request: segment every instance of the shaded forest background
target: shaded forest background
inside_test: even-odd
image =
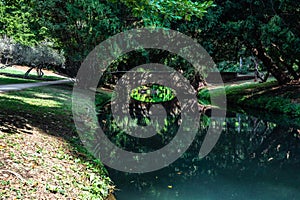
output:
[[[12,1],[0,0],[0,51],[2,63],[6,64],[11,63],[43,68],[52,68],[74,77],[83,60],[94,47],[111,36],[126,30],[143,27],[164,27],[179,31],[197,40],[208,52],[217,64],[221,71],[233,71],[237,72],[250,71],[258,68],[269,73],[275,77],[280,84],[284,84],[294,81],[299,81],[300,75],[299,61],[300,55],[300,10],[298,1],[286,0],[271,0],[263,1],[259,0],[195,1],[187,0],[181,1],[171,0],[163,1],[159,0],[149,1],[123,0],[119,1],[113,0],[49,0],[45,1],[35,0],[18,0]],[[146,62],[156,62],[170,65],[181,72],[192,81],[197,80],[197,75],[186,61],[174,56],[172,64],[168,53],[155,50],[145,50],[141,52],[134,52],[124,55],[112,66],[112,70],[128,70],[138,64]],[[118,77],[107,77],[108,81]]]

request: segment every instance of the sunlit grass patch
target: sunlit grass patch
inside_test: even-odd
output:
[[[0,73],[7,73],[19,75],[24,75],[24,71],[19,69],[16,69],[12,67],[8,67],[3,69],[2,70],[1,68]]]
[[[271,81],[264,83],[248,83],[237,85],[231,85],[225,86],[225,90],[228,104],[231,105],[239,105],[243,107],[247,107],[258,108],[270,112],[278,113],[287,114],[293,117],[300,116],[300,106],[299,102],[300,97],[299,92],[299,87],[291,85],[283,86],[279,86],[276,81]],[[221,95],[222,89],[217,87],[211,89],[204,89],[199,92],[199,102],[201,103],[210,104],[210,97],[212,93],[214,97]]]
[[[50,87],[42,87],[32,88],[20,91],[5,93],[0,93],[0,105],[3,109],[16,110],[20,110],[25,111],[39,115],[47,110],[57,114],[63,114],[67,110],[71,111],[71,91],[63,90],[59,89],[59,87],[52,86]]]
[[[29,74],[28,78],[23,78],[26,72],[26,71],[18,69],[11,67],[6,67],[8,68],[0,69],[0,73],[4,75],[15,75],[19,77],[17,77],[9,77],[13,80],[15,78],[17,80],[18,78],[20,83],[22,79],[25,82],[30,82],[31,79],[43,80],[50,80],[48,81],[55,80],[61,80],[62,78],[58,76],[54,75],[45,75],[42,77],[38,77],[38,76],[35,69],[32,69],[32,70]],[[15,82],[17,83],[19,81]],[[1,81],[0,84],[2,84]]]
[[[37,80],[26,79],[13,77],[9,77],[1,75],[0,76],[0,85],[9,84],[27,83],[30,83],[37,82]]]

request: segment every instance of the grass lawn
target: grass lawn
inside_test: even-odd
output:
[[[0,196],[5,199],[8,198],[19,199],[104,199],[113,187],[106,170],[101,163],[89,154],[82,145],[74,127],[72,118],[71,103],[72,87],[68,86],[53,86],[33,88],[15,92],[5,93],[0,93],[0,188]],[[102,93],[97,95],[97,102],[100,103],[108,98],[106,94]]]
[[[0,76],[0,85],[9,84],[27,83],[30,83],[37,82],[37,80],[26,79],[13,77],[9,77],[1,75]]]
[[[285,114],[295,118],[300,118],[300,83],[281,86],[278,85],[276,81],[271,81],[264,83],[254,83],[234,84],[225,86],[225,90],[227,98],[228,106],[238,105],[244,108],[253,108],[268,112]],[[199,101],[206,104],[210,104],[210,93],[212,93],[217,97],[221,90],[220,87],[215,87],[212,89],[208,88],[204,89],[199,92]]]
[[[16,69],[12,67],[6,67],[8,68],[1,69],[0,72],[3,73],[11,74],[24,75],[24,71],[20,70],[21,69]],[[34,68],[32,71],[33,72],[35,72]]]
[[[20,81],[17,83],[22,83],[22,79],[24,82],[24,83],[28,82],[31,80],[47,81],[51,81],[60,80],[62,79],[62,77],[55,75],[45,75],[41,78],[36,75],[36,72],[34,68],[31,72],[30,71],[29,77],[25,79],[23,78],[26,71],[22,70],[18,68],[10,67],[6,67],[8,68],[0,69],[0,75],[4,75],[9,77],[19,79],[16,81]],[[3,79],[1,83],[0,81],[0,84],[3,84]]]

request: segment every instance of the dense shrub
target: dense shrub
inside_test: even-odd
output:
[[[46,43],[42,43],[38,45],[32,47],[23,45],[18,43],[16,43],[12,40],[8,38],[3,38],[5,39],[0,39],[0,51],[1,61],[4,65],[8,61],[8,64],[12,64],[25,65],[33,67],[38,66],[50,68],[53,67],[62,67],[65,61],[64,56],[60,53],[50,47]]]

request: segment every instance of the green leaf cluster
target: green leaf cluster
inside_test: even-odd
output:
[[[214,5],[212,0],[206,1],[201,1],[203,2],[198,1],[184,0],[143,0],[139,1],[135,0],[121,0],[122,4],[123,3],[131,9],[134,16],[137,17],[141,17],[143,21],[146,25],[161,26],[169,24],[173,20],[182,20],[191,21],[191,18],[194,16],[198,18],[202,18],[206,12],[208,8]],[[112,0],[112,2],[117,2],[114,0]]]

